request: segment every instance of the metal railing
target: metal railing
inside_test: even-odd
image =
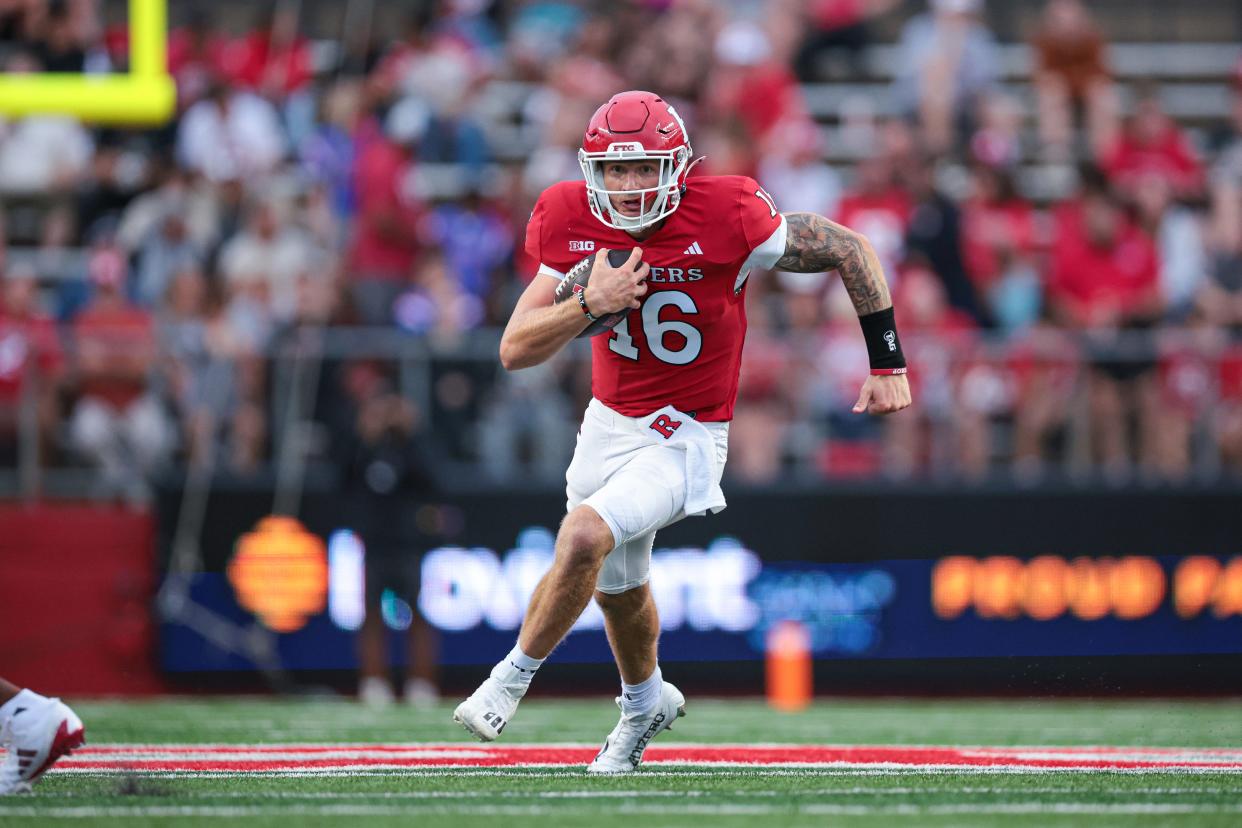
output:
[[[881,478],[941,480],[1050,477],[1069,480],[1124,479],[1181,483],[1235,474],[1239,450],[1232,442],[1242,416],[1242,345],[1219,331],[1175,329],[1115,333],[1044,331],[1008,339],[985,336],[962,338],[910,331],[905,336],[916,406],[896,418],[866,418],[848,411],[866,370],[857,349],[857,332],[843,328],[839,334],[754,334],[746,352],[731,445],[730,475],[753,483]],[[303,327],[258,357],[211,357],[183,367],[201,377],[212,371],[227,381],[187,402],[167,373],[183,357],[164,350],[152,364],[147,386],[177,437],[160,467],[133,473],[175,487],[194,477],[200,486],[239,484],[271,487],[279,510],[294,510],[301,488],[332,486],[342,470],[336,447],[349,437],[357,417],[358,378],[411,403],[438,474],[464,485],[557,485],[572,451],[578,416],[589,395],[589,347],[577,341],[548,364],[509,374],[497,364],[498,330],[478,330],[448,338],[414,337],[395,330]],[[119,491],[101,482],[99,469],[76,442],[73,420],[82,398],[71,356],[59,376],[41,376],[37,354],[29,353],[21,367],[20,394],[0,405],[4,424],[0,492],[5,496],[117,497]],[[246,401],[261,422],[258,454],[247,466],[236,459],[238,376],[257,375],[259,393]]]

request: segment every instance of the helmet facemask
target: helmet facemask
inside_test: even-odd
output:
[[[626,231],[635,231],[644,229],[674,212],[679,204],[690,159],[690,149],[688,145],[665,151],[646,150],[639,143],[612,143],[606,152],[588,152],[584,149],[579,149],[579,161],[586,183],[588,204],[594,216],[607,226]],[[618,161],[647,161],[658,165],[658,184],[653,187],[631,190],[608,190],[604,184],[604,171],[607,165]],[[628,216],[614,209],[611,196],[638,197],[642,206],[639,215]]]

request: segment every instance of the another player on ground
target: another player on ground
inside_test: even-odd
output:
[[[0,795],[29,792],[33,784],[57,759],[85,743],[85,730],[81,721],[71,709],[57,698],[48,698],[0,678],[0,744],[8,750],[0,770]]]

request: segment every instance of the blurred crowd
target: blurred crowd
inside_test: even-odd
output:
[[[158,129],[95,128],[65,117],[37,116],[0,122],[0,468],[14,468],[33,449],[41,466],[89,466],[101,491],[143,497],[153,477],[198,464],[239,478],[267,473],[290,451],[339,470],[371,439],[417,444],[430,466],[472,468],[498,480],[557,479],[572,449],[573,422],[589,392],[589,366],[581,349],[515,375],[498,371],[493,347],[515,299],[538,266],[522,250],[525,219],[544,186],[580,175],[575,154],[590,113],[617,90],[644,87],[667,97],[684,115],[702,173],[756,176],[783,211],[818,211],[867,235],[880,253],[894,291],[917,407],[883,422],[848,413],[868,363],[848,296],[831,276],[778,273],[748,280],[749,334],[728,472],[756,484],[786,477],[1085,477],[1172,481],[1242,472],[1242,117],[1242,64],[1213,128],[1190,131],[1168,114],[1158,85],[1119,84],[1110,66],[1108,37],[1082,0],[1047,0],[1030,35],[1029,98],[1013,94],[983,0],[929,0],[914,11],[895,0],[636,0],[608,3],[543,0],[431,0],[411,5],[400,30],[348,19],[346,37],[311,39],[298,2],[174,5],[167,60],[179,94],[175,121]],[[105,22],[98,0],[0,1],[0,64],[5,72],[124,72],[128,45],[124,21]],[[874,88],[878,23],[895,21],[900,32],[884,72],[884,99],[846,93],[817,104],[826,91]]]

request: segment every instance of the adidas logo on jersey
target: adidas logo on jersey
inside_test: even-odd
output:
[[[683,255],[703,255],[703,251],[697,241],[694,241],[683,253]]]

